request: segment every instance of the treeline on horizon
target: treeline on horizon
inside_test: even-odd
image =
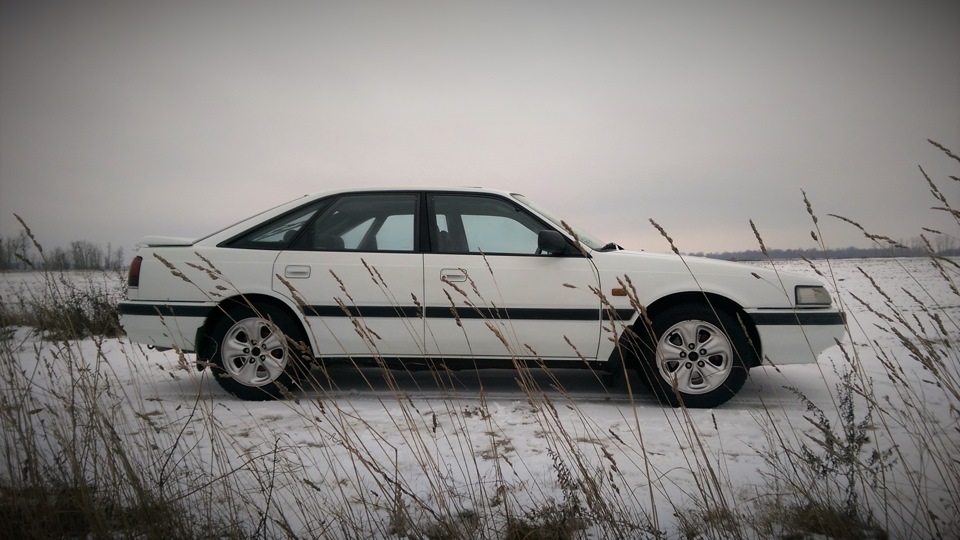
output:
[[[939,256],[948,257],[960,257],[960,248],[954,246],[931,250],[924,246],[901,246],[899,247],[885,247],[865,248],[851,247],[832,249],[825,251],[818,249],[767,249],[768,256],[760,250],[751,250],[731,252],[709,253],[689,253],[688,255],[705,257],[731,261],[761,261],[771,259],[780,260],[799,259],[804,258],[809,260],[826,259],[849,259],[915,257],[928,257],[933,253]]]
[[[37,249],[37,245],[25,232],[15,237],[0,237],[0,271],[45,270],[61,271],[66,270],[111,270],[120,271],[126,269],[128,262],[125,257],[123,247],[112,248],[110,242],[104,247],[86,240],[71,241],[67,249],[59,246],[49,249],[44,249],[42,253]]]

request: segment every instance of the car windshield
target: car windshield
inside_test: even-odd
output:
[[[512,196],[523,204],[551,222],[559,228],[568,232],[572,231],[581,243],[594,250],[602,250],[605,244],[594,237],[569,223],[563,224],[566,223],[527,198],[528,197],[513,192]]]

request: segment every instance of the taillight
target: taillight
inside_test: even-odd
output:
[[[142,256],[136,256],[133,260],[129,268],[128,279],[128,287],[139,287],[140,272],[142,260]]]

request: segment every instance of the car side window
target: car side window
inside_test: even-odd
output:
[[[364,194],[343,196],[334,201],[299,238],[293,249],[323,251],[410,252],[415,251],[415,220],[418,198],[416,194]]]
[[[299,209],[252,230],[224,244],[233,248],[278,250],[285,249],[297,236],[300,231],[315,215],[323,203],[318,204],[311,204],[304,208]]]
[[[437,195],[432,197],[432,229],[431,233],[436,251],[442,253],[471,253],[523,255],[534,255],[538,247],[538,232],[548,227],[523,210],[503,200],[489,197],[449,195]]]

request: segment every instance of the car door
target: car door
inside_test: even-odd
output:
[[[564,255],[537,254],[538,232],[552,228],[514,201],[500,195],[427,194],[427,220],[432,249],[424,255],[425,301],[427,306],[425,339],[428,353],[446,358],[463,357],[507,358],[511,357],[578,360],[580,355],[588,359],[596,358],[601,328],[601,301],[589,288],[599,281],[592,261],[578,251]]]
[[[421,357],[425,354],[423,340],[424,322],[413,298],[423,298],[423,270],[417,230],[419,223],[420,194],[391,192],[342,195],[327,204],[296,236],[290,247],[279,254],[274,267],[273,289],[301,305],[321,356],[348,356]]]

